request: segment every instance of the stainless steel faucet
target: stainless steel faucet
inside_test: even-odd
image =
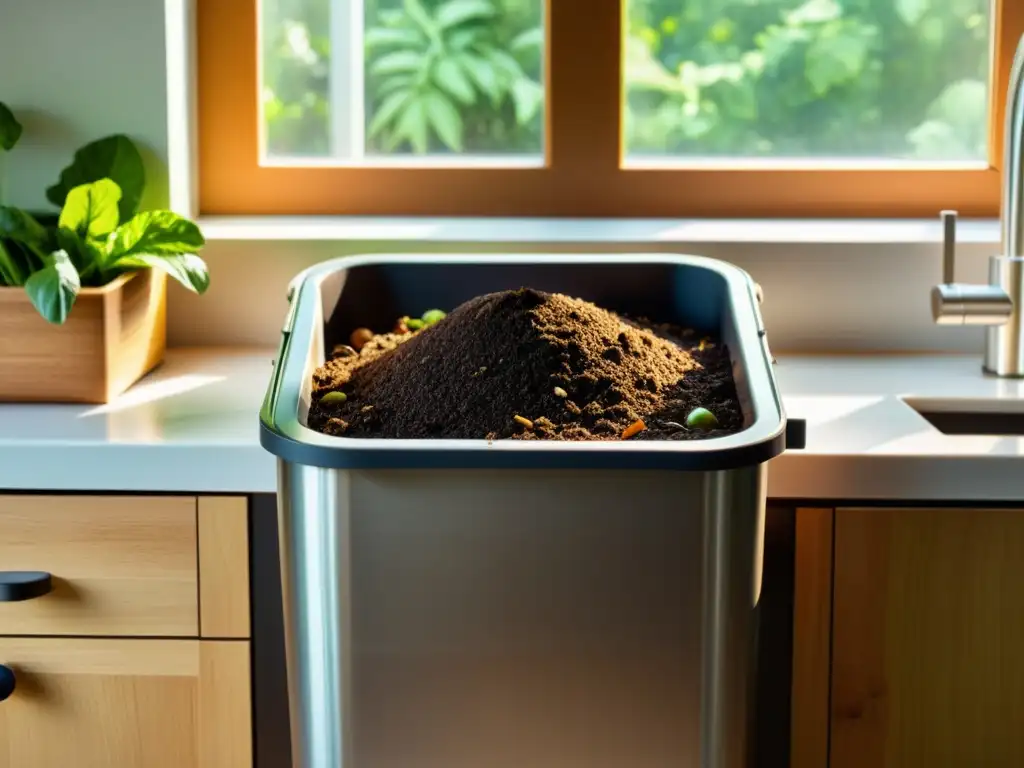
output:
[[[942,211],[944,231],[943,283],[932,290],[932,316],[937,324],[987,326],[984,356],[984,371],[1002,377],[1024,377],[1024,39],[1022,39],[1015,56],[1007,99],[1002,208],[1002,254],[989,258],[989,285],[956,284],[954,274],[957,213],[953,211]]]

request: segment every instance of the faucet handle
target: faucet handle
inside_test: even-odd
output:
[[[955,284],[956,231],[958,212],[954,210],[945,210],[940,213],[943,229],[943,285]]]
[[[1001,287],[994,285],[959,284],[955,282],[956,231],[958,212],[951,210],[941,211],[943,230],[943,282],[932,289],[931,303],[933,319],[939,325],[970,325],[997,326],[1006,323],[1012,311],[1012,303],[1008,295]]]

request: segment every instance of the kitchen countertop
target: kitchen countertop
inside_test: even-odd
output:
[[[780,356],[777,372],[789,416],[807,420],[807,449],[788,452],[770,464],[769,495],[774,498],[821,500],[874,500],[1002,502],[1024,500],[1024,437],[942,435],[900,398],[1008,399],[1024,412],[1024,382],[983,377],[978,356],[882,356]],[[274,492],[276,481],[274,459],[259,446],[258,414],[275,350],[170,350],[163,365],[114,402],[101,406],[51,405],[0,405],[0,490],[231,493]]]
[[[276,350],[169,349],[163,364],[117,399],[105,405],[0,405],[0,490],[154,491],[251,493],[275,491],[276,475],[274,458],[259,445],[258,414],[269,379]]]

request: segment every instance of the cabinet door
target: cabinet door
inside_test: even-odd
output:
[[[831,768],[961,768],[965,766],[1010,767],[1024,764],[1024,512],[1009,510],[943,509],[875,509],[837,509],[835,524]]]
[[[192,637],[198,636],[197,503],[194,497],[0,495],[0,571],[46,571],[53,575],[53,592],[42,597],[21,602],[0,603],[0,635],[125,636]]]
[[[0,768],[252,768],[248,641],[135,640],[0,638],[0,663],[15,671],[15,692],[0,704]]]

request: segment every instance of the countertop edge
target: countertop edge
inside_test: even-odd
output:
[[[74,474],[51,470],[55,447],[37,444],[20,450],[0,447],[0,465],[16,460],[30,466],[16,478],[0,476],[0,492],[127,493],[158,493],[212,495],[242,495],[276,493],[276,459],[259,446],[108,446],[100,452],[89,446],[63,446],[63,450],[73,452],[76,466]],[[1004,504],[1024,501],[1024,479],[1020,475],[1021,462],[1011,458],[973,457],[912,457],[856,455],[811,455],[791,451],[769,462],[768,500],[822,503],[909,501],[945,503],[960,502]]]
[[[16,461],[21,469],[16,476],[0,470],[0,492],[159,493],[208,495],[243,495],[276,492],[276,459],[257,445],[175,446],[157,445],[107,445],[98,451],[95,445],[83,444],[57,446],[34,444],[20,448],[0,445],[0,466],[7,466]],[[55,452],[74,457],[75,472],[66,472],[66,462],[53,463]]]
[[[39,405],[0,405],[0,492],[235,494],[275,493],[277,459],[259,445],[258,411],[268,380],[273,352],[263,349],[171,349],[163,366],[121,397],[105,406]],[[971,356],[781,356],[777,372],[789,416],[808,421],[808,449],[789,451],[769,463],[769,499],[830,504],[897,501],[992,504],[1024,503],[1024,438],[951,438],[941,435],[903,402],[905,395],[970,398],[995,397],[1024,403],[1024,382],[991,381],[977,374],[977,360]]]

